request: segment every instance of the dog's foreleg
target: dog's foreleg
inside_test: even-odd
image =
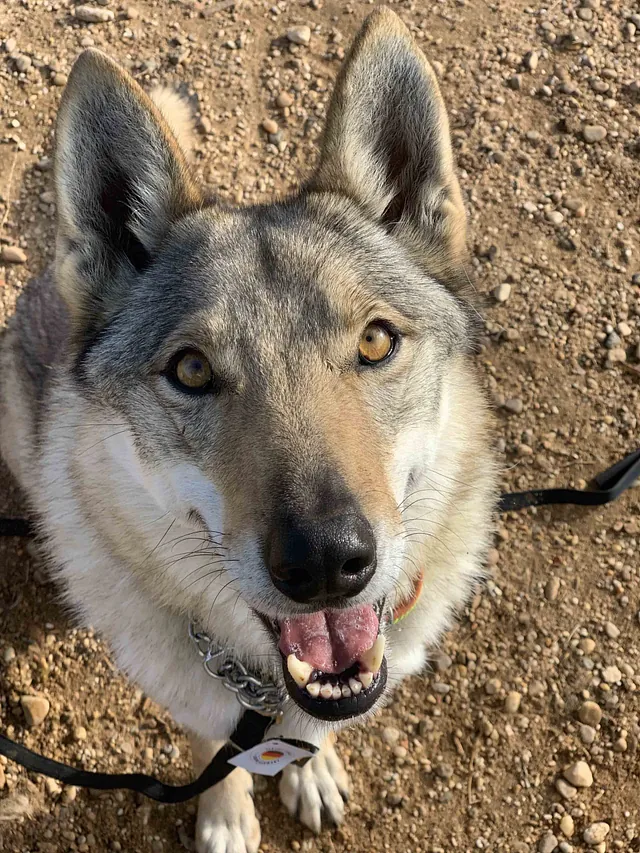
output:
[[[222,781],[204,793],[199,797],[196,831],[196,853],[257,853],[260,842],[260,827],[256,816],[252,797],[253,785],[251,774],[241,768],[236,768]],[[216,753],[223,745],[223,741],[205,740],[194,734],[189,734],[195,772],[198,776],[210,762]]]
[[[349,794],[349,782],[345,768],[334,747],[335,735],[330,735],[323,743],[318,753],[303,766],[291,765],[283,770],[279,788],[281,800],[291,815],[295,816],[316,834],[320,832],[323,813],[334,825],[339,825],[344,817],[344,804]]]

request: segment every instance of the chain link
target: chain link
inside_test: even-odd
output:
[[[242,707],[255,711],[266,716],[277,717],[281,712],[281,707],[286,700],[286,692],[273,682],[264,682],[257,676],[249,672],[241,662],[227,654],[226,650],[205,632],[198,628],[194,621],[189,621],[189,636],[203,660],[203,665],[207,674],[213,678],[221,681],[224,687],[234,693]]]

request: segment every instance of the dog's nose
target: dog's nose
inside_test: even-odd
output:
[[[348,513],[325,518],[301,521],[290,518],[283,521],[274,532],[268,545],[267,562],[274,585],[285,595],[298,603],[308,603],[355,596],[365,588],[375,572],[376,545],[373,531],[368,521],[357,513]]]

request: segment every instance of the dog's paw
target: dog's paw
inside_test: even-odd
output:
[[[340,824],[344,817],[344,806],[349,794],[349,785],[347,773],[333,746],[327,741],[319,753],[312,758],[303,766],[291,765],[283,771],[279,787],[280,796],[283,803],[292,816],[297,816],[299,820],[316,834],[320,832],[323,818],[336,825]]]
[[[200,797],[196,830],[196,853],[257,853],[261,837],[260,826],[256,816],[252,795],[252,781],[250,775],[242,770],[236,770],[219,785],[223,790],[217,791],[215,787]]]

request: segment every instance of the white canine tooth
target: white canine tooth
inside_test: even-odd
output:
[[[384,654],[385,646],[385,638],[381,633],[377,638],[372,647],[360,655],[360,661],[366,669],[375,674],[379,671]]]
[[[324,683],[320,689],[320,696],[324,699],[331,699],[333,695],[333,686],[329,683]]]
[[[360,672],[358,677],[364,688],[366,689],[370,687],[373,679],[373,672]]]
[[[332,698],[335,700],[342,698],[342,693],[341,689],[339,685],[335,685],[333,688]]]
[[[349,686],[353,694],[357,696],[362,689],[362,683],[354,678],[349,678]]]
[[[296,683],[300,688],[304,688],[306,686],[313,671],[313,667],[308,662],[299,660],[293,652],[287,658],[287,667],[290,674]]]
[[[350,688],[346,685],[343,685],[341,689],[341,693],[342,697],[346,698],[352,696]]]
[[[317,680],[316,682],[308,683],[306,687],[307,692],[314,698],[318,698],[321,689],[320,684]]]

